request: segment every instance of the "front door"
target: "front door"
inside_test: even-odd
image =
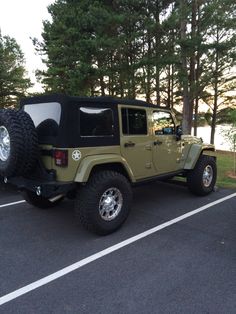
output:
[[[153,110],[152,115],[153,142],[154,147],[153,148],[153,162],[157,175],[162,174],[178,171],[181,167],[180,163],[181,153],[181,141],[176,140],[175,128],[175,124],[172,116],[170,112],[163,110],[157,109],[159,110]]]

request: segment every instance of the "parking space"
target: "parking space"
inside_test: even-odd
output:
[[[114,234],[104,237],[100,237],[89,233],[76,223],[73,214],[73,201],[67,201],[53,210],[46,211],[35,209],[26,203],[20,203],[0,208],[0,297],[26,286],[84,259],[153,228],[164,224],[204,206],[204,210],[189,217],[180,220],[137,240],[94,260],[59,278],[1,305],[0,313],[234,313],[236,305],[236,282],[235,278],[236,252],[235,244],[236,238],[236,212],[235,208],[236,198],[235,191],[220,190],[204,198],[192,196],[184,186],[158,182],[134,188],[134,203],[131,214],[123,227]],[[22,197],[14,191],[2,190],[0,194],[0,205],[20,201]],[[211,204],[217,200],[223,200],[217,204]],[[231,194],[228,199],[222,199]]]

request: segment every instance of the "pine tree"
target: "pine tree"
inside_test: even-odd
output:
[[[210,75],[208,75],[209,81],[207,87],[208,93],[212,96],[208,98],[212,104],[211,140],[211,143],[214,143],[215,129],[217,121],[217,114],[221,107],[222,99],[227,92],[232,89],[229,83],[235,79],[235,75],[229,72],[236,64],[236,50],[235,46],[236,38],[235,32],[236,26],[236,4],[228,0],[227,1],[219,0],[212,1],[209,1],[208,6],[205,7],[205,13],[208,17],[208,22],[210,26],[207,30],[205,36],[207,52],[205,56],[208,63],[207,70]]]
[[[24,65],[24,57],[22,52],[20,48],[15,39],[8,36],[2,36],[0,32],[0,107],[4,107],[11,106],[16,104],[19,98],[25,95],[26,91],[31,85],[30,80],[26,78],[26,71]]]
[[[205,101],[215,103],[212,120],[213,133],[217,111],[216,105],[220,94],[226,90],[225,80],[231,79],[226,77],[226,72],[234,65],[235,55],[235,4],[229,0],[210,0],[206,2],[201,0],[118,0],[82,0],[78,1],[70,0],[58,0],[48,8],[52,18],[51,22],[44,21],[43,42],[39,43],[35,40],[36,47],[44,56],[44,61],[47,66],[47,70],[40,73],[44,84],[47,91],[60,92],[78,95],[108,95],[132,98],[139,97],[145,97],[147,101],[156,103],[173,108],[175,104],[183,103],[183,126],[185,134],[191,131],[194,110],[195,122],[195,135],[197,128],[198,107],[200,102]],[[217,24],[219,34],[225,34],[217,39]]]

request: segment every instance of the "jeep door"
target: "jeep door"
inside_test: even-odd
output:
[[[151,121],[153,137],[153,162],[157,175],[162,174],[178,171],[181,167],[180,161],[182,152],[181,141],[176,141],[175,123],[173,118],[170,112],[160,109],[152,110],[152,117]]]
[[[120,138],[121,152],[122,156],[128,163],[136,179],[139,179],[152,176],[154,175],[154,171],[152,165],[152,142],[149,133],[147,117],[147,112],[146,108],[143,108],[131,106],[124,106],[119,106],[120,128]]]

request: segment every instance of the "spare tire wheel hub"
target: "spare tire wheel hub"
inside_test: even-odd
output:
[[[9,134],[7,130],[4,126],[0,126],[0,158],[2,161],[6,161],[9,157],[10,153],[10,138]]]

